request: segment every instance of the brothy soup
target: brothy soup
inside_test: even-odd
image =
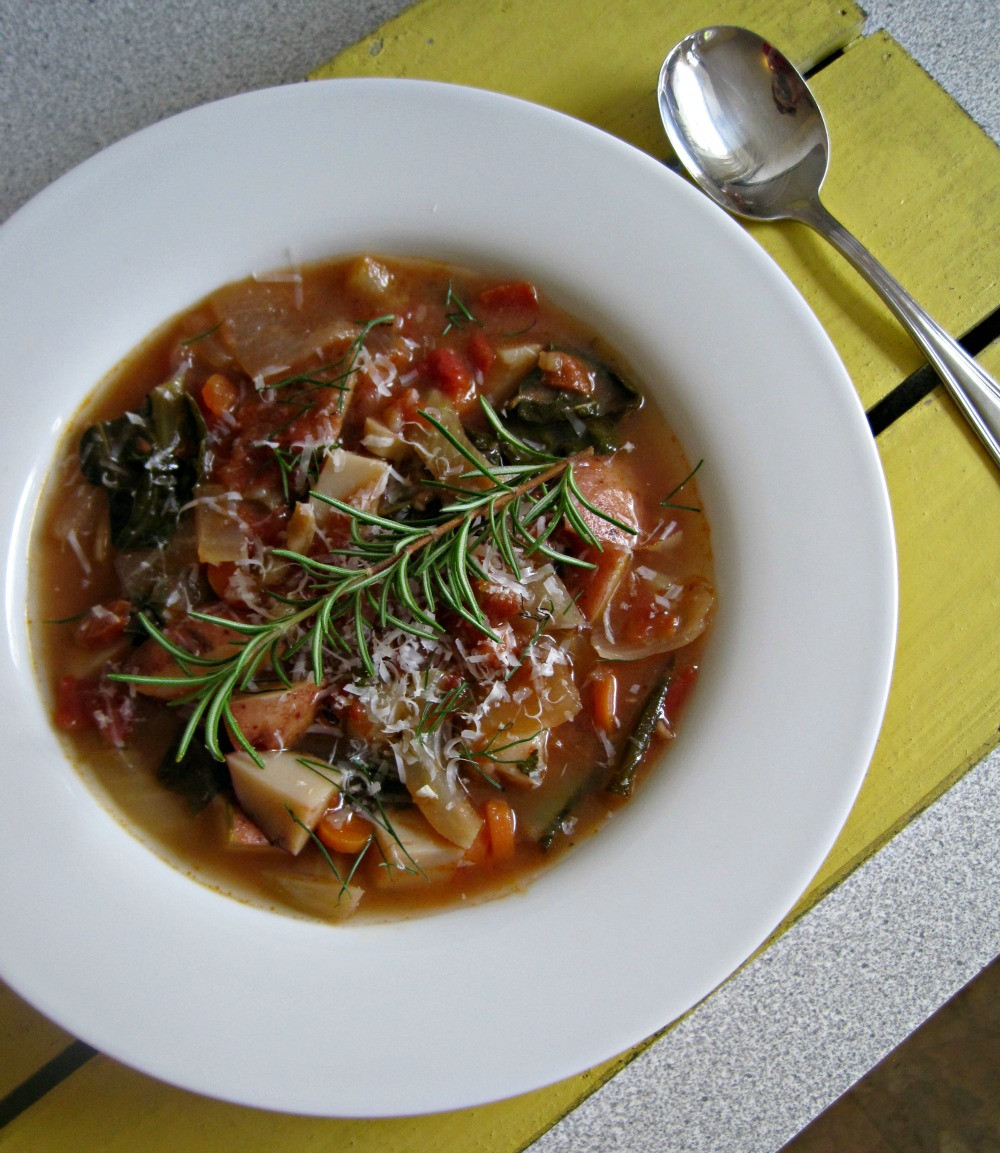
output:
[[[715,599],[709,537],[691,466],[653,405],[645,403],[623,364],[590,331],[542,298],[534,285],[438,264],[361,256],[227,285],[166,326],[113,373],[76,417],[48,481],[33,540],[32,629],[42,686],[75,761],[130,827],[201,881],[267,906],[329,918],[396,914],[516,888],[628,799],[651,757],[672,737],[694,681]]]

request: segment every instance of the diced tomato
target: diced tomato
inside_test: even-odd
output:
[[[516,591],[490,581],[477,580],[472,583],[480,607],[487,617],[491,626],[496,626],[515,618],[523,610],[523,601]]]
[[[518,310],[538,313],[538,296],[536,288],[529,282],[511,282],[497,285],[484,290],[479,297],[479,304],[484,308],[491,310]]]
[[[94,681],[64,675],[60,680],[58,686],[55,720],[56,727],[63,731],[84,730],[97,728],[94,716]]]
[[[217,564],[206,564],[205,569],[205,575],[210,586],[219,598],[223,600],[229,600],[228,592],[230,581],[235,571],[236,565],[232,562],[221,562]]]
[[[551,387],[588,396],[593,394],[595,387],[594,375],[580,359],[562,351],[548,351],[539,355],[539,366],[542,370],[544,383]]]
[[[439,346],[431,350],[426,359],[425,368],[438,387],[452,400],[461,403],[467,400],[474,387],[470,365],[456,350],[448,346]]]
[[[64,731],[79,731],[98,730],[105,743],[117,748],[124,746],[131,730],[135,706],[127,688],[117,682],[98,679],[65,676],[60,679],[57,690],[57,705],[54,719],[56,727]]]
[[[106,648],[118,641],[124,634],[130,618],[132,606],[128,600],[116,599],[105,603],[92,606],[77,626],[74,635],[77,644],[86,649],[95,650]]]
[[[472,333],[469,344],[469,356],[474,366],[484,376],[489,372],[496,359],[496,351],[493,345],[483,333],[477,330]]]

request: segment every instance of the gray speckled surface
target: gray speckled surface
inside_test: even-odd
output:
[[[994,0],[859,0],[869,15],[867,30],[885,27],[902,45],[996,141],[1000,142],[1000,5]]]
[[[119,138],[184,109],[250,89],[299,81],[309,72],[407,6],[403,0],[227,0],[219,3],[179,0],[0,0],[0,217],[0,221],[61,173]]]
[[[777,1149],[1000,952],[1000,751],[978,767],[767,951],[532,1147],[532,1153],[596,1150],[759,1153]],[[405,6],[400,0],[234,0],[213,4],[181,0],[0,0],[0,221],[61,173],[110,142],[184,108],[251,88],[293,82]],[[994,0],[869,0],[869,30],[884,25],[996,140],[1000,141],[1000,5]]]

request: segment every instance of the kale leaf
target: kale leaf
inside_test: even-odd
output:
[[[180,761],[176,756],[181,743],[179,738],[167,753],[156,772],[156,777],[160,784],[183,798],[192,814],[196,815],[205,809],[214,796],[221,792],[229,792],[231,785],[227,764],[216,760],[201,741],[192,740]]]
[[[90,427],[83,435],[80,447],[80,465],[85,479],[107,491],[109,498],[111,541],[121,551],[162,547],[169,541],[177,525],[180,509],[191,500],[199,472],[199,455],[205,425],[195,402],[185,393],[180,375],[153,389],[139,410]]]
[[[595,384],[594,391],[586,395],[554,387],[546,383],[542,372],[536,369],[526,377],[503,410],[504,422],[513,434],[554,455],[567,455],[590,447],[599,453],[609,453],[619,446],[617,427],[622,417],[641,403],[640,395],[633,387],[602,363],[573,353],[579,359],[584,360],[593,372]]]

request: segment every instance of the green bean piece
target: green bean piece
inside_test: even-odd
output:
[[[539,839],[538,844],[543,851],[548,852],[551,848],[556,838],[562,831],[563,823],[569,818],[580,801],[589,792],[585,784],[577,787],[550,822],[545,831]]]
[[[605,788],[606,791],[626,798],[631,797],[638,769],[649,748],[667,696],[674,678],[674,669],[671,665],[649,693],[632,731],[628,736],[617,764]]]

